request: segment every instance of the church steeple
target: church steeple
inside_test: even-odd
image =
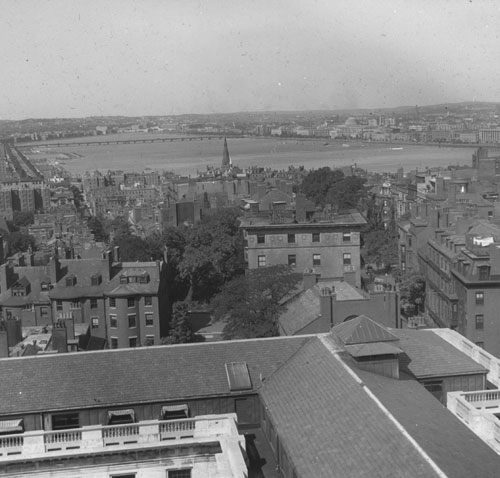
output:
[[[221,169],[226,170],[231,168],[232,167],[232,163],[228,150],[227,141],[224,137],[224,141],[223,156]]]

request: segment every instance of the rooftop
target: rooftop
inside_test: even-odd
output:
[[[389,329],[392,334],[399,338],[399,347],[404,351],[406,358],[406,362],[402,356],[401,361],[403,366],[402,370],[406,370],[418,379],[458,375],[475,374],[486,374],[488,370],[466,355],[449,343],[441,338],[431,330],[393,329]]]
[[[317,338],[309,342],[282,367],[265,382],[260,392],[270,418],[277,428],[283,448],[292,457],[298,475],[329,478],[333,476],[348,476],[382,478],[407,476],[427,478],[439,475],[387,415],[360,385],[359,381],[321,339]]]
[[[316,227],[347,226],[353,227],[358,226],[362,226],[367,223],[365,218],[357,211],[353,210],[348,213],[336,214],[326,219],[322,220],[299,222],[294,222],[293,218],[287,218],[287,221],[282,223],[273,223],[273,222],[270,216],[260,216],[244,217],[240,218],[242,228],[256,228],[263,227],[280,228],[284,227],[291,228]]]
[[[135,349],[125,349],[61,354],[23,358],[0,359],[0,381],[3,390],[0,405],[0,416],[32,412],[128,405],[145,401],[155,402],[230,394],[225,365],[231,362],[246,362],[254,390],[305,343],[312,338],[305,336],[180,345],[143,347]],[[145,374],[144,364],[148,364]]]

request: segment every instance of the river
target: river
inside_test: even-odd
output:
[[[473,148],[460,148],[419,145],[397,145],[316,140],[305,140],[266,138],[228,138],[228,147],[233,163],[243,168],[251,166],[269,167],[273,169],[287,169],[289,165],[303,166],[309,169],[327,166],[334,168],[353,165],[376,172],[393,172],[402,166],[405,171],[430,167],[446,167],[450,165],[470,165]],[[29,145],[35,149],[39,147],[38,157],[45,157],[53,161],[57,160],[72,174],[81,175],[87,171],[98,170],[104,171],[111,170],[138,171],[149,170],[169,170],[179,174],[196,175],[197,171],[204,171],[209,166],[220,166],[222,158],[223,139],[204,140],[131,144],[77,146],[60,148]],[[75,153],[80,157],[65,160],[60,158],[60,154]],[[105,138],[115,140],[126,139],[122,134]]]

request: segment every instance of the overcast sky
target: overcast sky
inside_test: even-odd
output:
[[[150,115],[247,111],[325,109],[364,107],[371,108],[474,100],[500,101],[500,1],[455,0],[130,0],[2,0],[0,23],[0,119],[19,119],[33,117],[74,117],[94,115]]]

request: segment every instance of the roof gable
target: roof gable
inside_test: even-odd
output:
[[[351,345],[364,343],[377,342],[398,341],[398,337],[389,332],[386,328],[380,325],[365,315],[361,315],[346,322],[339,324],[332,328],[332,333],[338,337],[345,345]]]

